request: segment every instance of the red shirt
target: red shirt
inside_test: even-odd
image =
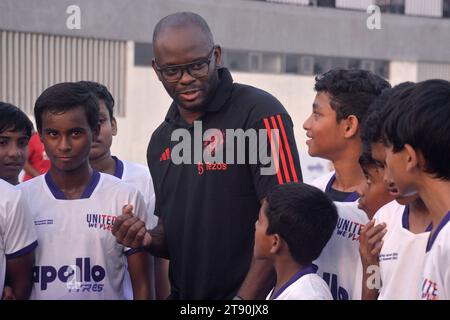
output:
[[[41,174],[46,173],[50,168],[51,163],[47,156],[45,152],[44,146],[40,140],[38,133],[34,133],[30,139],[28,146],[28,163],[33,167]],[[27,181],[33,177],[27,173],[25,173],[23,181]]]

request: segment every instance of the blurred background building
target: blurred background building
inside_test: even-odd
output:
[[[20,106],[31,116],[35,99],[47,86],[64,81],[92,80],[106,84],[115,97],[119,132],[113,143],[113,153],[125,159],[145,163],[146,147],[152,132],[163,120],[171,101],[151,68],[152,50],[151,42],[153,28],[160,18],[178,11],[193,11],[203,16],[210,25],[216,41],[223,49],[223,64],[231,69],[235,81],[256,86],[268,91],[282,102],[293,118],[296,137],[306,181],[328,170],[328,162],[309,158],[306,153],[305,136],[302,123],[310,113],[315,94],[313,90],[315,75],[336,67],[368,69],[384,77],[394,84],[404,81],[418,81],[431,78],[450,79],[450,0],[161,0],[0,0],[0,99]],[[371,3],[381,8],[380,29],[369,29],[366,22],[373,14],[366,11]],[[80,7],[80,29],[69,29],[66,24],[72,13],[68,8],[73,5]]]

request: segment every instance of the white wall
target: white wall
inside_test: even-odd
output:
[[[424,80],[436,78],[445,80],[450,81],[450,64],[446,64],[444,63],[440,64],[436,63],[428,63],[422,62],[418,64],[418,81],[422,81]]]
[[[134,66],[134,46],[132,42],[127,42],[127,76],[125,100],[126,100],[126,116],[117,118],[118,124],[118,135],[113,139],[112,153],[126,160],[133,161],[146,164],[146,152],[148,143],[152,133],[164,119],[171,102],[170,98],[156,76],[152,68]]]
[[[313,77],[305,76],[283,75],[248,73],[241,73],[233,72],[232,74],[235,82],[251,85],[264,90],[270,93],[278,99],[282,103],[289,113],[294,123],[294,132],[299,150],[305,150],[306,146],[305,142],[306,140],[305,132],[302,127],[303,123],[312,111],[312,105],[315,95],[313,88],[315,82]]]
[[[443,9],[443,0],[405,0],[405,15],[415,15],[435,17],[442,17]]]
[[[416,82],[418,77],[418,69],[417,62],[403,61],[390,61],[390,82],[393,86],[398,84],[402,82],[409,81]]]

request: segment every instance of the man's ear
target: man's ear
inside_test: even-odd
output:
[[[217,69],[221,67],[222,67],[222,53],[220,45],[215,45],[214,54],[215,62],[215,66]]]
[[[411,171],[417,168],[419,168],[423,171],[426,167],[426,162],[421,153],[416,151],[411,145],[407,144],[405,144],[404,148],[406,164],[406,170],[410,172]]]
[[[281,237],[277,234],[273,234],[272,236],[272,240],[270,252],[272,254],[276,254],[279,252],[280,252],[282,245],[282,241]]]
[[[344,129],[345,130],[344,135],[345,138],[351,138],[355,136],[358,133],[359,129],[359,122],[358,118],[354,115],[350,115],[345,119],[340,120],[343,121]]]
[[[117,127],[117,123],[115,117],[112,117],[111,121],[112,135],[112,136],[116,136],[117,134],[118,129]]]
[[[153,57],[152,61],[152,65],[153,69],[157,76],[160,82],[161,80],[162,82],[162,79],[159,71],[158,71],[155,59]]]

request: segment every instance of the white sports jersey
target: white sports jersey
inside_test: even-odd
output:
[[[439,299],[440,300],[450,300],[450,222],[450,210],[436,228],[431,236],[427,245],[423,277],[422,278],[422,299],[431,300]]]
[[[314,262],[318,267],[318,273],[325,281],[328,285],[335,300],[357,300],[361,299],[362,282],[362,267],[359,250],[359,238],[361,229],[369,220],[365,212],[357,208],[357,202],[334,202],[337,208],[338,214],[338,220],[336,228],[327,244],[318,259]]]
[[[381,288],[378,299],[383,300],[405,299],[409,300],[420,299],[421,282],[423,271],[426,245],[429,237],[429,231],[417,234],[409,231],[409,208],[392,201],[378,210],[375,216],[377,223],[386,223],[387,231],[383,239],[384,242],[379,256],[379,260],[381,280]]]
[[[116,162],[116,169],[114,175],[115,176],[123,181],[132,185],[138,189],[144,197],[151,223],[146,227],[150,229],[155,227],[157,223],[157,218],[154,214],[155,206],[155,195],[153,183],[150,173],[149,169],[143,165],[118,159],[119,158],[112,156]]]
[[[325,190],[329,182],[335,174],[335,171],[331,171],[331,172],[324,174],[324,175],[317,178],[311,182],[311,186],[312,185],[320,189],[325,192]]]
[[[312,185],[320,189],[327,194],[332,192],[332,186],[336,178],[335,171],[332,171],[312,181],[311,185]],[[338,202],[356,202],[359,198],[359,194],[356,192],[351,192],[346,196],[345,200]]]
[[[132,185],[138,189],[144,197],[146,205],[150,223],[146,228],[151,229],[156,226],[158,218],[154,215],[155,203],[155,193],[152,179],[148,168],[142,165],[118,159],[117,157],[113,156],[116,164],[114,175],[115,176],[123,181]],[[133,300],[133,293],[130,275],[126,272],[124,280],[124,291],[125,299],[129,300]],[[151,269],[154,270],[154,261],[151,259],[152,264]],[[153,279],[151,283],[155,283]]]
[[[35,178],[20,185],[30,205],[40,245],[36,251],[36,265],[33,271],[34,284],[31,298],[36,299],[124,299],[122,286],[125,272],[126,254],[132,254],[133,250],[125,247],[117,242],[111,231],[114,220],[122,214],[122,209],[125,204],[133,204],[133,214],[147,223],[145,211],[145,203],[142,196],[137,189],[111,175],[103,174],[94,171],[91,181],[80,199],[67,200],[64,194],[53,182],[49,173]]]
[[[301,270],[296,274],[284,285],[275,293],[274,300],[332,300],[333,298],[327,285],[322,278],[321,278],[315,273],[317,269],[315,266],[310,266]],[[266,298],[268,301],[272,295],[273,288]]]
[[[0,178],[0,191],[1,195],[0,200],[0,296],[3,292],[6,269],[6,260],[15,258],[29,253],[37,247],[37,239],[29,209],[22,196],[22,192]]]

